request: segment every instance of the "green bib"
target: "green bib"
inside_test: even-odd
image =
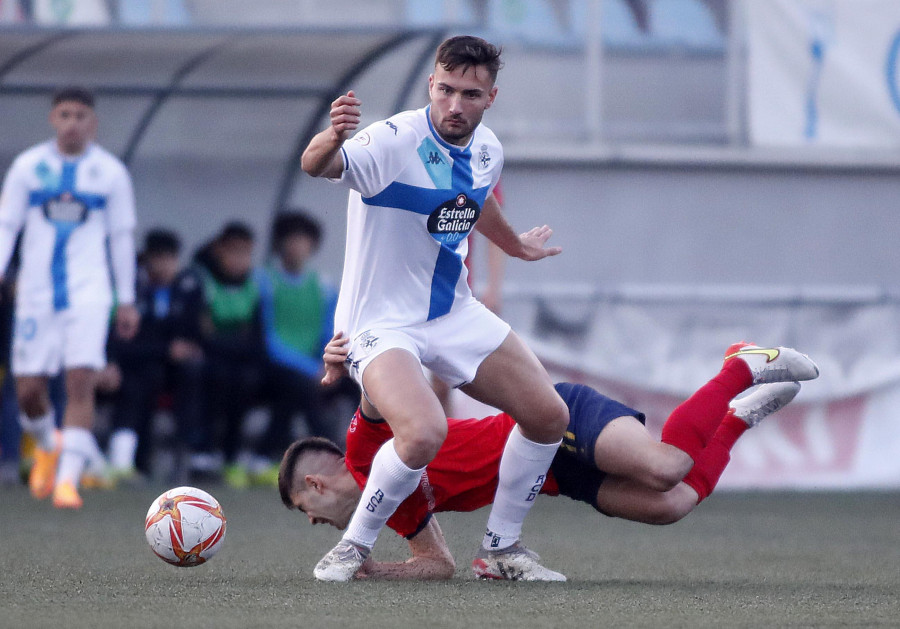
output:
[[[226,331],[238,329],[251,321],[259,300],[259,289],[251,274],[243,284],[236,286],[225,285],[219,282],[208,272],[204,271],[202,274],[206,299],[213,325],[217,331]]]
[[[284,344],[308,356],[317,356],[321,351],[321,334],[324,318],[324,294],[317,275],[313,272],[307,272],[301,284],[292,283],[284,278],[283,274],[270,267],[267,271],[273,288],[274,322],[275,333]]]

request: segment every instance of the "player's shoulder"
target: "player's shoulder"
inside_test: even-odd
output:
[[[55,154],[52,146],[52,141],[46,141],[34,145],[20,152],[14,159],[12,164],[12,168],[28,167],[41,161]]]
[[[418,138],[423,135],[422,126],[417,119],[415,110],[399,113],[385,119],[372,123],[355,136],[353,140],[366,147],[373,144],[392,145],[400,146],[415,143]]]
[[[91,144],[88,148],[85,158],[101,163],[105,169],[128,176],[127,167],[117,156],[98,144]]]

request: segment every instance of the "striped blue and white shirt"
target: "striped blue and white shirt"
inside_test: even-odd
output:
[[[112,257],[116,270],[116,287],[120,303],[134,303],[134,281],[133,232],[135,225],[135,205],[131,179],[125,167],[116,157],[97,145],[91,143],[82,155],[75,157],[64,156],[58,151],[55,140],[51,140],[28,149],[18,156],[7,173],[0,198],[0,272],[5,273],[17,233],[24,228],[17,288],[17,307],[62,309],[87,304],[112,304],[112,290],[106,243],[108,237],[124,236],[131,244],[119,254],[113,249]]]
[[[473,299],[464,262],[468,252],[467,237],[476,223],[482,206],[499,179],[503,161],[502,147],[493,132],[482,124],[477,127],[467,147],[454,146],[441,139],[431,123],[429,107],[401,113],[368,126],[342,145],[345,169],[339,181],[350,187],[346,248],[343,274],[334,327],[351,337],[371,328],[394,328],[422,323],[447,314]]]

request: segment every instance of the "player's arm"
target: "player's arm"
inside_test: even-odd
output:
[[[109,249],[118,305],[116,312],[116,332],[121,338],[128,340],[134,337],[138,329],[140,316],[135,306],[136,250],[134,237],[135,217],[135,202],[132,181],[123,166],[115,181],[108,200],[108,211],[107,215],[109,234]]]
[[[24,223],[28,202],[29,193],[26,182],[24,170],[17,159],[7,173],[0,194],[0,282],[4,278],[15,244],[16,238]]]
[[[482,208],[482,212],[476,225],[476,229],[508,255],[528,261],[535,261],[550,256],[558,255],[562,251],[561,247],[545,247],[545,244],[552,234],[552,230],[547,225],[536,227],[525,233],[517,235],[503,214],[499,203],[494,196],[490,195],[486,200]]]
[[[404,562],[376,562],[370,559],[365,562],[355,578],[371,578],[397,580],[445,580],[453,577],[455,570],[455,563],[436,519],[433,515],[426,526],[408,542],[413,557]]]
[[[352,90],[332,102],[330,114],[331,122],[330,126],[315,136],[302,154],[301,163],[302,170],[313,177],[339,178],[344,170],[344,163],[340,150],[343,144],[358,127],[360,120],[360,107],[361,103]]]

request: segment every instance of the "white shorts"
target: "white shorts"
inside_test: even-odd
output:
[[[111,310],[108,304],[93,304],[84,306],[72,307],[57,312],[51,309],[30,310],[26,308],[17,309],[12,347],[11,366],[14,375],[55,375],[63,368],[87,367],[100,370],[106,365],[106,346]]]
[[[363,388],[363,373],[374,358],[390,349],[405,349],[415,356],[421,363],[452,387],[458,387],[472,382],[482,361],[500,346],[510,332],[510,326],[475,299],[458,310],[428,322],[400,328],[369,329],[358,334],[351,340],[348,361],[350,375]]]

